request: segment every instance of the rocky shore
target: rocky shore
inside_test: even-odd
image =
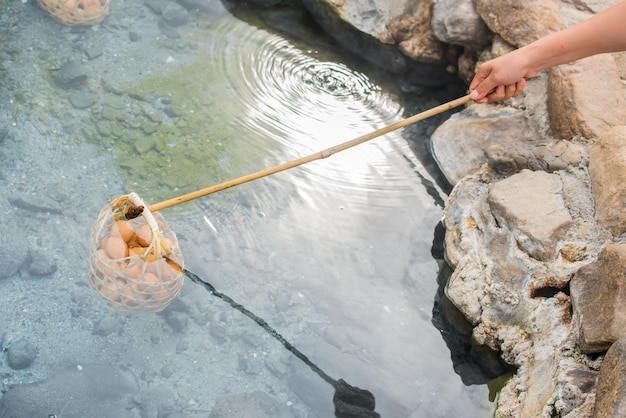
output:
[[[435,160],[454,188],[445,207],[446,257],[454,271],[447,285],[447,295],[473,324],[473,339],[500,352],[503,359],[518,369],[500,392],[496,417],[613,417],[626,415],[626,316],[625,291],[626,261],[626,53],[596,56],[546,71],[530,81],[523,96],[505,103],[484,105],[471,104],[435,130],[430,140]],[[358,54],[401,75],[406,83],[445,83],[449,73],[469,82],[478,63],[529,43],[546,34],[588,18],[618,1],[577,1],[535,0],[528,2],[484,0],[425,0],[417,2],[373,2],[365,6],[358,1],[303,2],[322,27]]]

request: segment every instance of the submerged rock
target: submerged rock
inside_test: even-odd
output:
[[[24,339],[20,339],[12,344],[9,348],[7,354],[7,359],[9,366],[13,369],[22,369],[30,367],[37,355],[37,347],[29,341]]]
[[[85,83],[88,77],[87,73],[83,66],[78,61],[69,61],[64,64],[61,67],[55,75],[54,80],[57,86],[66,89],[79,86]]]
[[[63,370],[40,382],[13,387],[0,398],[0,410],[3,418],[46,417],[53,415],[72,417],[85,417],[116,418],[129,416],[132,396],[138,392],[138,382],[135,376],[127,370],[116,366],[86,365],[78,368],[72,367]]]

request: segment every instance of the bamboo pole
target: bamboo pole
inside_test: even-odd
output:
[[[151,205],[148,209],[153,212],[168,208],[213,193],[261,178],[305,164],[312,161],[326,158],[332,155],[404,127],[439,114],[472,101],[468,95],[466,95],[407,118],[351,140],[304,157],[253,173],[202,189]]]

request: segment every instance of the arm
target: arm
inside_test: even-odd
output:
[[[521,48],[484,63],[479,67],[470,85],[471,96],[476,102],[483,103],[489,101],[496,101],[518,96],[523,90],[525,86],[525,79],[536,76],[540,71],[555,66],[575,61],[595,54],[616,52],[626,50],[626,0],[611,7],[587,20],[569,28],[551,34]]]

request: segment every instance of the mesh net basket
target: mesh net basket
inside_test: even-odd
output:
[[[81,25],[93,25],[101,22],[107,13],[109,5],[109,0],[38,0],[40,7],[49,12],[54,19],[64,24],[72,26]]]
[[[102,209],[92,230],[89,251],[89,285],[102,297],[107,300],[111,308],[118,311],[146,311],[157,312],[163,310],[177,295],[183,284],[183,259],[176,236],[160,213],[152,214],[145,206],[143,201],[134,193],[117,198]]]

